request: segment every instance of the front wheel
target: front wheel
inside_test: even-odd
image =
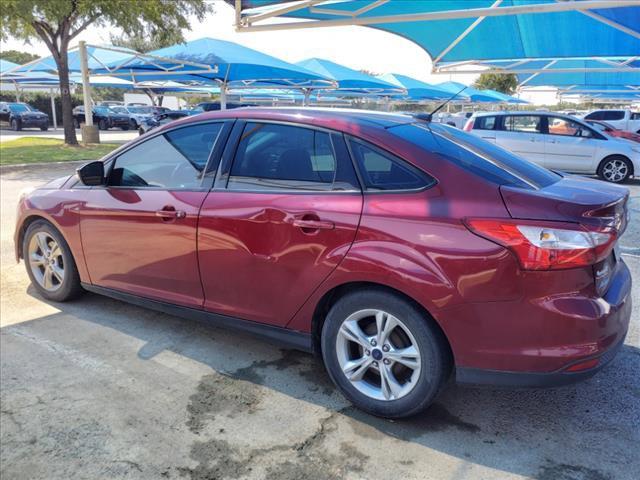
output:
[[[32,284],[41,296],[49,300],[60,302],[69,300],[79,295],[83,290],[81,286],[78,271],[70,249],[63,237],[51,223],[40,219],[31,224],[25,233],[22,248],[26,269]]]
[[[399,418],[413,415],[428,407],[440,391],[450,374],[452,363],[446,341],[431,319],[415,305],[401,297],[383,290],[368,289],[348,294],[339,300],[330,310],[323,326],[321,339],[323,359],[329,374],[335,384],[351,402],[361,409],[375,415],[391,418]]]
[[[107,120],[101,119],[98,124],[99,131],[100,130],[106,130],[108,129],[108,125],[106,121]]]
[[[39,128],[42,130],[40,131],[48,131],[48,126],[43,126]]]
[[[11,126],[12,130],[16,131],[20,131],[21,130],[21,126],[20,122],[16,119],[13,119],[11,122]]]
[[[628,179],[632,171],[632,166],[630,161],[625,157],[618,155],[614,155],[604,159],[601,163],[598,169],[598,175],[606,181],[614,183],[621,183]]]

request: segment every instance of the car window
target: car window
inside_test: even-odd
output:
[[[623,120],[626,112],[619,110],[606,110],[601,112],[602,116],[602,120],[612,121]]]
[[[532,115],[510,115],[504,117],[503,129],[507,131],[530,133],[541,133],[542,118],[540,116]]]
[[[601,132],[606,132],[610,130],[606,125],[598,122],[589,122],[590,125],[597,130]]]
[[[640,112],[632,112],[630,117],[632,121],[633,120],[640,120]]]
[[[107,107],[94,107],[94,112],[99,114],[102,115],[108,115],[108,114],[113,112],[112,110]]]
[[[192,189],[199,188],[206,165],[216,139],[222,129],[223,123],[219,122],[189,126],[169,131],[151,138],[133,147],[117,157],[109,177],[109,186],[141,188]]]
[[[17,113],[27,112],[31,110],[30,109],[27,105],[23,104],[11,104],[9,107],[12,112]]]
[[[378,148],[358,140],[351,139],[350,144],[352,153],[357,164],[366,190],[371,191],[402,190],[415,190],[427,187],[435,183],[434,179],[426,174],[419,171],[405,162]]]
[[[531,188],[542,188],[558,181],[561,177],[553,172],[521,158],[493,143],[484,140],[475,135],[442,124],[426,123],[402,124],[389,130],[400,137],[417,145],[426,151],[439,154],[444,161],[450,161],[458,166],[495,184]]]
[[[336,174],[336,156],[329,133],[312,129],[288,125],[249,122],[245,126],[233,163],[228,184],[229,189],[268,190],[273,189],[332,190]]]
[[[473,129],[484,130],[493,130],[496,125],[496,116],[481,116],[476,118],[473,125]]]
[[[571,121],[567,119],[556,117],[548,117],[548,132],[550,135],[571,136],[581,136],[583,130],[585,130],[583,126],[575,122]]]

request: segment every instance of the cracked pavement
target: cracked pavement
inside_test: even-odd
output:
[[[640,442],[640,303],[640,180],[631,183],[633,223],[622,240],[625,259],[635,279],[632,325],[624,347],[616,359],[594,378],[582,384],[549,390],[514,390],[450,386],[428,411],[414,419],[389,421],[372,417],[351,407],[332,385],[318,360],[306,354],[284,350],[247,335],[216,329],[91,294],[69,304],[46,303],[29,286],[23,264],[14,264],[12,238],[17,192],[74,170],[74,164],[1,170],[1,205],[0,476],[4,479],[184,478],[189,479],[422,479],[427,478],[478,479],[538,478],[544,480],[635,479],[640,466],[637,446]]]

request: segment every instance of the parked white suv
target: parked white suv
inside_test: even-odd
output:
[[[582,121],[570,116],[547,112],[488,112],[476,114],[468,120],[464,130],[483,138],[546,168],[574,173],[595,174],[610,182],[620,183],[640,171],[640,146],[627,140],[614,138],[594,129]]]
[[[605,121],[611,125],[618,129],[640,134],[640,112],[633,112],[627,109],[619,109],[617,110],[596,110],[591,112],[584,116],[584,120],[598,120]]]

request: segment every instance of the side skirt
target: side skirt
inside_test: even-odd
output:
[[[310,353],[314,352],[311,334],[274,326],[214,313],[203,310],[176,305],[146,298],[103,287],[82,283],[82,286],[85,290],[146,308],[196,321],[209,326],[220,327],[249,333],[286,347]]]

